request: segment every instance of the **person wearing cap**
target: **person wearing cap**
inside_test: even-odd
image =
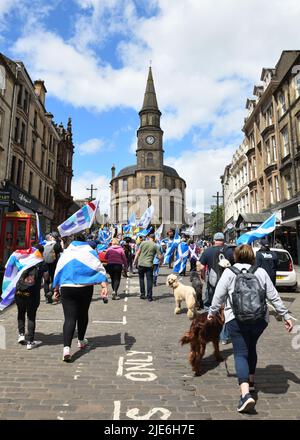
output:
[[[206,269],[207,276],[213,267],[215,255],[223,251],[224,256],[230,263],[232,266],[234,263],[233,251],[232,248],[227,248],[224,242],[225,238],[222,232],[215,233],[213,238],[214,242],[213,246],[207,248],[202,254],[200,258],[200,269],[202,272]],[[210,307],[216,286],[211,286],[206,278],[206,286],[205,295],[204,306],[206,310]]]
[[[261,248],[257,251],[256,256],[256,266],[265,269],[269,276],[274,286],[276,286],[276,272],[278,264],[278,259],[276,254],[270,250],[268,239],[269,238],[265,237],[264,238],[260,240],[260,244]]]

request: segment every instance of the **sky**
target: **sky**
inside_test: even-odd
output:
[[[109,183],[111,176],[111,165],[115,164],[117,173],[124,167],[136,163],[136,132],[139,126],[138,113],[142,106],[149,66],[151,62],[158,104],[162,113],[161,126],[164,131],[164,163],[173,166],[187,182],[187,210],[208,210],[216,201],[212,196],[222,191],[220,178],[243,139],[242,126],[246,114],[245,105],[247,98],[251,98],[254,85],[259,84],[262,67],[275,67],[283,50],[294,50],[300,47],[299,21],[300,17],[300,1],[293,0],[162,0],[0,0],[0,51],[14,60],[22,60],[32,79],[43,79],[47,88],[46,109],[54,114],[54,121],[67,125],[68,116],[72,118],[75,152],[73,165],[74,173],[71,193],[75,199],[87,198],[89,193],[86,189],[92,184],[97,188],[103,212],[109,211]],[[204,193],[204,206],[199,206],[192,196],[198,190]]]

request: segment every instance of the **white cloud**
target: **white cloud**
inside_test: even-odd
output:
[[[45,79],[49,93],[74,105],[101,111],[120,106],[127,106],[139,109],[144,91],[148,60],[152,59],[155,83],[160,107],[163,113],[162,123],[166,139],[182,138],[191,128],[210,122],[217,127],[212,132],[213,136],[222,134],[222,126],[228,131],[237,129],[239,116],[246,100],[249,85],[259,81],[261,67],[274,66],[282,50],[299,46],[300,36],[297,32],[300,12],[299,0],[273,0],[271,9],[268,2],[262,3],[258,0],[228,0],[221,2],[217,0],[172,0],[172,8],[168,0],[158,0],[151,4],[159,7],[159,15],[150,18],[138,17],[134,0],[76,0],[82,8],[82,14],[77,17],[73,39],[65,42],[59,35],[42,28],[28,29],[26,34],[17,41],[14,47],[15,53],[23,59],[35,76],[41,76]],[[96,58],[96,43],[105,41],[114,35],[122,38],[117,50],[124,67],[115,70],[105,59],[101,59],[101,46]],[[285,32],[273,32],[275,28],[285,29]]]
[[[204,206],[205,212],[210,210],[211,205],[215,203],[212,197],[218,190],[221,196],[221,184],[220,177],[223,173],[226,165],[228,165],[233,154],[237,146],[227,146],[223,148],[200,149],[196,151],[184,151],[178,158],[172,157],[166,158],[165,163],[175,168],[186,182],[190,195],[187,201],[187,209],[195,211],[203,211],[203,205],[202,192],[204,192]],[[189,204],[193,201],[193,205]]]
[[[94,138],[93,138],[77,146],[77,150],[81,156],[86,155],[91,155],[103,150],[105,143],[102,139]]]
[[[91,171],[87,171],[82,174],[72,179],[72,193],[74,200],[79,200],[88,198],[90,196],[90,192],[86,189],[91,187],[92,183],[94,188],[97,188],[97,190],[94,194],[94,198],[100,196],[100,211],[102,214],[107,213],[109,214],[110,204],[110,181],[107,176],[103,175],[99,175]]]

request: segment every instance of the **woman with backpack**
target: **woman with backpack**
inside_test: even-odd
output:
[[[268,325],[269,315],[266,300],[270,301],[278,314],[283,317],[286,330],[291,333],[293,327],[291,316],[282,301],[269,276],[264,269],[255,267],[255,256],[252,247],[248,245],[241,245],[235,249],[234,254],[235,265],[225,269],[217,285],[208,314],[208,321],[217,313],[223,304],[225,305],[224,313],[226,326],[232,341],[234,354],[235,366],[241,393],[237,409],[238,412],[248,412],[253,409],[256,403],[251,393],[255,391],[254,377],[257,361],[256,345],[259,338]]]

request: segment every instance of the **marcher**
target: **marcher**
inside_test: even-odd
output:
[[[148,301],[153,301],[153,263],[154,257],[157,253],[158,258],[162,261],[162,256],[155,242],[155,234],[149,235],[149,240],[142,242],[135,256],[134,265],[138,263],[138,268],[140,288],[140,298],[145,299],[145,288],[144,277],[146,273],[147,285],[147,297]]]
[[[44,261],[43,261],[26,270],[20,278],[16,285],[15,301],[17,306],[18,316],[17,315],[19,333],[18,342],[23,345],[26,344],[25,333],[25,317],[27,313],[27,326],[28,332],[27,349],[29,350],[36,347],[43,342],[34,340],[36,324],[36,316],[37,310],[40,304],[40,293],[42,277],[46,283],[49,278],[48,268]],[[41,244],[36,246],[42,256],[44,248]]]
[[[112,295],[112,299],[115,300],[121,299],[118,295],[118,291],[120,284],[122,272],[122,269],[127,272],[127,260],[123,248],[119,244],[119,240],[116,238],[112,238],[112,246],[108,248],[105,255],[108,262],[107,267],[106,265],[106,270],[109,274],[111,278],[112,288],[113,292]]]
[[[198,257],[199,251],[199,250],[193,239],[191,239],[188,241],[189,249],[189,253],[188,257],[190,261],[190,271],[196,271],[196,266],[198,260],[199,262],[199,255]]]
[[[132,241],[130,237],[126,237],[125,240],[123,247],[125,254],[127,262],[127,266],[130,273],[133,273],[133,258],[134,260],[133,252]]]
[[[43,254],[44,260],[48,267],[49,276],[48,281],[44,282],[44,291],[46,303],[50,304],[54,301],[52,300],[53,292],[52,285],[55,271],[59,257],[63,250],[59,239],[58,234],[53,232],[46,236],[46,242],[44,245],[44,252]]]
[[[207,279],[205,292],[204,307],[207,311],[209,307],[210,307],[216,286],[219,280],[223,270],[219,265],[220,255],[222,255],[229,261],[231,265],[234,264],[233,252],[232,248],[227,248],[224,242],[224,234],[221,232],[219,232],[214,235],[214,245],[205,249],[200,258],[200,270],[204,269],[207,265]],[[212,278],[213,271],[217,275]]]
[[[161,265],[161,260],[159,259],[157,254],[155,254],[153,262],[153,284],[156,288],[159,273],[160,263]],[[166,248],[165,242],[164,244],[162,241],[160,245],[160,240],[156,240],[156,243],[160,253],[161,253],[162,257],[162,259]]]
[[[85,337],[88,321],[88,314],[89,308],[93,294],[93,286],[100,283],[102,287],[101,298],[108,296],[107,280],[106,273],[98,257],[96,250],[93,250],[85,241],[83,234],[77,234],[74,241],[65,249],[58,262],[53,282],[54,290],[54,297],[59,296],[59,287],[61,294],[61,300],[64,314],[63,337],[64,348],[63,351],[63,361],[67,362],[71,362],[70,348],[77,323],[78,337],[78,348],[83,349],[88,345],[88,341]]]
[[[283,316],[286,329],[291,333],[293,325],[287,309],[284,305],[268,274],[264,269],[255,267],[255,257],[252,247],[248,245],[241,245],[235,249],[234,254],[235,265],[231,268],[225,269],[217,285],[208,314],[208,319],[218,312],[224,303],[225,322],[232,341],[236,372],[241,390],[241,394],[237,409],[238,412],[249,412],[255,405],[255,401],[251,394],[255,389],[254,377],[257,363],[256,343],[268,324],[269,314],[266,299],[271,302],[279,315]],[[238,283],[238,277],[243,277],[242,271],[247,271],[246,276],[251,277],[251,284],[243,278],[243,284]],[[243,296],[243,302],[239,299]]]
[[[274,286],[276,286],[276,272],[278,264],[278,259],[276,253],[271,251],[269,245],[267,237],[266,237],[260,240],[260,242],[261,247],[256,253],[256,263],[257,267],[260,267],[266,270]]]

